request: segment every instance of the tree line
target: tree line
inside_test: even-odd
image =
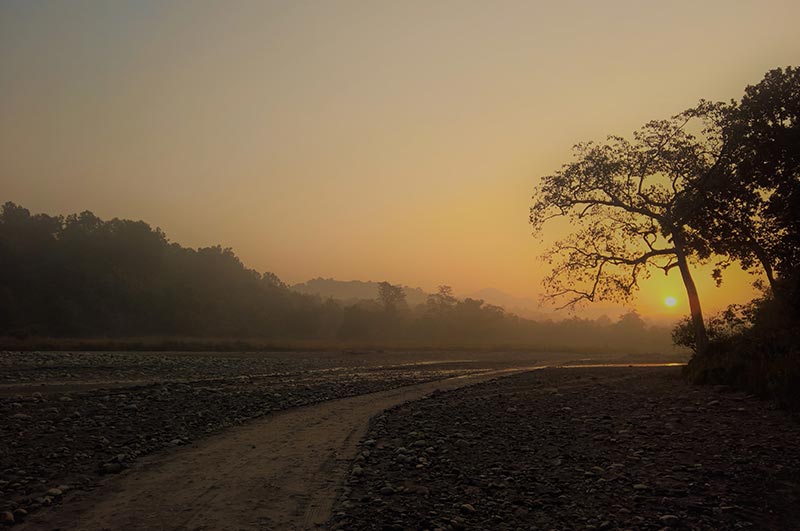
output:
[[[164,232],[141,221],[115,219],[104,221],[90,212],[61,216],[37,214],[8,201],[0,210],[0,337],[111,338],[156,337],[342,341],[381,345],[393,342],[413,342],[430,345],[482,345],[501,344],[595,348],[631,347],[631,341],[640,341],[634,349],[664,349],[669,331],[649,326],[633,313],[616,322],[573,319],[557,323],[528,321],[477,299],[454,297],[452,289],[444,285],[420,304],[409,304],[403,287],[381,281],[377,298],[346,302],[293,291],[272,272],[260,273],[245,266],[230,249],[217,246],[193,249],[169,241]]]

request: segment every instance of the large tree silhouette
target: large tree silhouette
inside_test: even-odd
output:
[[[700,302],[690,269],[690,258],[708,258],[708,249],[686,222],[684,197],[697,181],[714,169],[719,159],[719,151],[688,132],[693,113],[685,113],[668,120],[652,121],[635,133],[631,141],[614,135],[605,143],[583,143],[575,146],[575,159],[553,174],[544,177],[534,193],[530,216],[535,235],[541,233],[543,226],[552,218],[565,218],[573,231],[544,255],[552,270],[545,280],[547,297],[564,301],[564,306],[599,300],[628,300],[633,296],[641,279],[649,275],[652,268],[658,268],[667,274],[674,268],[678,269],[686,289],[699,352],[704,350],[708,342]]]

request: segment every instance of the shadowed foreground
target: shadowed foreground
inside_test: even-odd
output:
[[[686,529],[715,531],[744,529],[775,530],[800,529],[800,483],[796,474],[800,467],[800,426],[783,412],[741,394],[689,386],[679,379],[678,368],[596,368],[588,369],[546,369],[434,396],[390,411],[374,420],[335,513],[332,528],[355,531],[378,530],[649,530]]]
[[[785,413],[744,395],[684,384],[676,367],[582,367],[531,371],[511,368],[489,370],[275,412],[184,446],[139,459],[119,475],[66,493],[53,508],[32,513],[16,530],[291,530],[304,529],[389,530],[534,529],[669,530],[800,529],[799,486],[794,472],[800,468],[800,426]]]
[[[107,530],[272,530],[313,529],[325,524],[330,516],[333,502],[346,474],[348,462],[356,456],[357,444],[366,431],[369,419],[385,409],[406,401],[419,399],[435,390],[453,389],[510,373],[515,370],[497,370],[332,401],[275,414],[210,438],[183,450],[147,459],[105,485],[100,495],[78,491],[59,508],[34,515],[17,529]]]

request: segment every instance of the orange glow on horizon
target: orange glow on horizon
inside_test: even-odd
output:
[[[126,2],[80,10],[69,3],[5,2],[0,9],[0,112],[0,196],[37,212],[60,214],[90,210],[101,217],[143,219],[185,246],[231,246],[246,265],[296,283],[317,277],[387,281],[434,291],[439,284],[451,284],[459,296],[492,287],[515,296],[538,300],[546,267],[537,257],[570,228],[554,226],[541,242],[531,237],[527,217],[536,180],[569,160],[574,142],[629,134],[648,120],[671,116],[703,99],[736,99],[769,69],[797,62],[800,52],[794,21],[800,19],[800,3],[774,0],[756,3],[679,2],[662,5],[621,1],[570,3],[467,3],[447,0],[433,3],[282,3]],[[643,282],[633,309],[655,320],[669,321],[688,311],[680,276],[655,273]],[[721,288],[715,288],[708,265],[694,269],[706,314],[753,297],[752,276],[730,269]],[[615,315],[626,309],[616,304],[597,304],[578,311],[583,316]],[[673,308],[663,302],[668,293],[677,298]]]

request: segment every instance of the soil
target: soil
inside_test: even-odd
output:
[[[670,530],[800,530],[800,424],[768,403],[720,388],[690,387],[681,380],[679,368],[583,368],[579,369],[545,369],[445,393],[396,407],[373,419],[329,526],[338,530]]]

